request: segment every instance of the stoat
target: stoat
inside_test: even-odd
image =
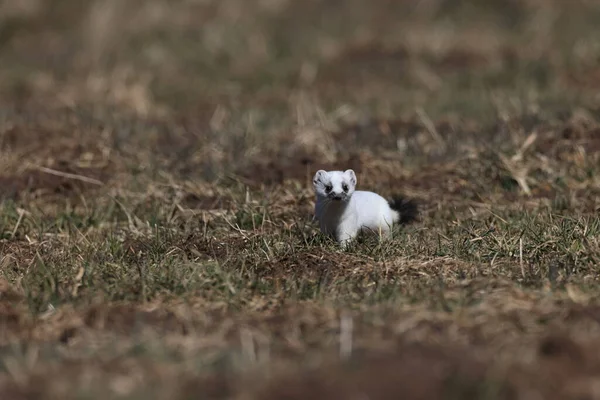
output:
[[[351,169],[344,171],[330,171],[320,170],[314,175],[313,184],[316,196],[315,215],[319,222],[321,232],[331,236],[344,248],[361,232],[371,231],[379,234],[380,238],[390,236],[393,224],[406,224],[416,219],[418,211],[416,204],[412,201],[398,197],[388,201],[377,193],[366,191],[355,190],[357,182],[356,173]]]

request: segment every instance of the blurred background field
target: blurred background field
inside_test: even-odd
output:
[[[8,399],[369,398],[596,399],[598,394],[600,312],[598,270],[600,255],[600,3],[594,1],[530,0],[515,1],[401,0],[0,0],[0,397]],[[389,247],[363,240],[347,253],[320,237],[310,220],[313,206],[311,176],[319,169],[356,169],[360,189],[414,197],[422,209],[420,221],[399,231]]]

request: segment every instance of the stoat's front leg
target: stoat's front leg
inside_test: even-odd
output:
[[[336,239],[338,243],[342,249],[346,249],[348,245],[351,241],[355,239],[358,234],[359,230],[357,225],[355,221],[351,220],[347,220],[340,224],[337,229],[336,234]]]

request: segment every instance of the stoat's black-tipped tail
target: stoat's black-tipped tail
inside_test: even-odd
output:
[[[417,220],[418,218],[419,212],[417,203],[414,200],[405,198],[400,196],[396,196],[389,201],[390,208],[395,211],[399,213],[399,219],[398,223],[403,224],[408,224]]]

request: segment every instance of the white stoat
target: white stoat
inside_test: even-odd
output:
[[[411,201],[406,201],[400,198],[395,199],[389,202],[381,196],[373,192],[355,190],[357,181],[355,173],[351,168],[345,171],[330,171],[320,170],[314,175],[313,184],[316,195],[315,215],[319,222],[321,232],[333,237],[343,248],[361,232],[368,231],[374,231],[382,237],[389,237],[394,223],[409,223],[417,217],[417,206]]]

